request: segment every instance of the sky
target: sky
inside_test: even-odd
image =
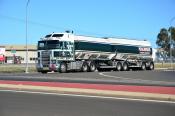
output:
[[[27,16],[28,22],[27,30],[28,44],[36,44],[38,40],[42,37],[50,33],[55,32],[65,32],[65,30],[73,30],[74,34],[98,37],[122,37],[130,39],[147,40],[151,42],[153,49],[157,47],[155,43],[157,38],[157,34],[159,33],[161,28],[168,28],[170,25],[170,21],[175,15],[175,0],[31,0],[28,4]],[[26,40],[26,8],[27,0],[0,0],[0,45],[11,44],[25,44]],[[175,20],[171,21],[171,25],[175,26]]]

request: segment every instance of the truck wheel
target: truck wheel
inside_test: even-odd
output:
[[[67,71],[67,67],[65,63],[61,63],[60,68],[60,73],[66,73]]]
[[[118,62],[116,66],[116,70],[119,71],[121,71],[122,67],[122,66],[121,62]]]
[[[141,68],[141,70],[146,70],[146,64],[144,63],[142,63]]]
[[[154,64],[155,63],[151,62],[149,68],[148,66],[148,70],[154,70]]]
[[[96,66],[94,62],[91,62],[89,68],[90,72],[94,72],[96,70]]]
[[[84,72],[87,72],[88,70],[88,66],[86,62],[84,62],[81,69],[83,73]]]
[[[125,61],[123,64],[123,71],[127,71],[128,69],[128,65]]]

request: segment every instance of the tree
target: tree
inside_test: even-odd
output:
[[[175,27],[170,27],[169,30],[169,31],[171,34],[172,43],[171,41],[172,44],[172,56],[174,56],[175,58]]]
[[[173,47],[175,47],[175,27],[170,27],[168,31],[171,33],[171,36]]]
[[[169,54],[171,53],[169,52],[170,50],[170,36],[172,40],[173,50],[175,46],[175,27],[171,27],[167,30],[166,28],[162,28],[158,34],[157,37],[156,44],[163,49]]]
[[[164,28],[162,28],[157,36],[157,39],[156,44],[162,48],[166,51],[168,52],[169,48],[169,45],[170,41],[169,43],[170,38],[169,40],[168,30]]]

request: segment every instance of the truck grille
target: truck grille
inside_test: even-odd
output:
[[[49,67],[50,61],[50,52],[48,51],[42,51],[41,54],[42,59],[42,63],[43,67]]]

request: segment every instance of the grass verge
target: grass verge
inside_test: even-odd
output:
[[[156,69],[161,68],[166,68],[170,69],[171,68],[171,64],[169,63],[155,63],[155,69],[158,68]],[[172,66],[173,69],[175,69],[175,63],[173,63]]]
[[[4,64],[3,66],[1,63],[0,68],[0,73],[15,73],[13,72],[17,73],[21,73],[25,72],[26,67],[23,65],[8,65]],[[32,65],[33,66],[29,66],[28,68],[28,72],[36,72],[36,67]]]

